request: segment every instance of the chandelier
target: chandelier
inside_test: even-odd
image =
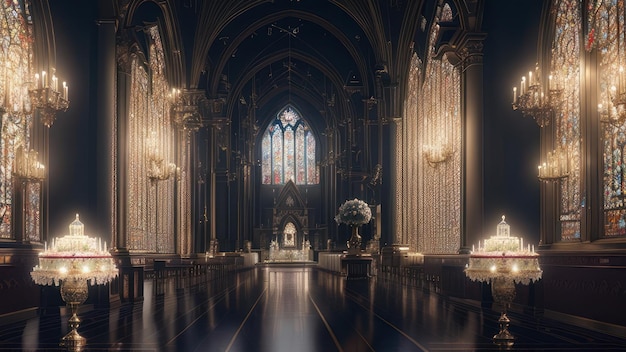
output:
[[[55,73],[54,68],[50,76],[45,70],[39,74],[35,74],[35,78],[34,87],[28,91],[32,106],[41,113],[40,117],[43,124],[47,127],[51,127],[54,122],[58,112],[66,112],[69,106],[68,93],[68,86],[66,82],[62,82],[61,90],[59,87],[59,80]]]
[[[441,142],[443,143],[439,143],[431,145],[423,145],[423,154],[425,158],[429,164],[433,165],[444,162],[453,154],[453,150],[451,144],[447,143]]]
[[[620,66],[613,81],[607,90],[607,96],[604,103],[597,104],[601,122],[608,123],[619,126],[626,121],[626,73],[623,66]]]
[[[563,89],[558,77],[549,74],[547,89],[544,88],[538,65],[537,64],[533,76],[533,71],[529,71],[527,81],[525,75],[521,80],[519,93],[516,86],[513,89],[513,100],[512,109],[521,111],[523,116],[529,116],[534,118],[537,124],[541,127],[547,126],[561,103]]]
[[[15,167],[14,171],[15,175],[23,179],[37,181],[43,180],[45,177],[45,166],[38,161],[38,152],[33,150],[27,151],[21,145],[16,152]]]
[[[156,132],[152,132],[151,137],[147,141],[147,151],[146,155],[147,163],[147,177],[153,182],[166,180],[176,173],[176,164],[167,162],[163,153],[159,147],[159,141],[157,137]]]
[[[538,166],[538,178],[542,181],[556,181],[565,178],[569,176],[569,161],[567,148],[560,147],[547,153],[546,159],[542,164]]]

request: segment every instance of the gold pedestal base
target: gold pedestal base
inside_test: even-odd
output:
[[[500,328],[499,333],[493,336],[493,342],[497,345],[503,347],[509,347],[513,346],[515,337],[507,330],[510,324],[510,320],[507,316],[507,310],[515,297],[516,291],[515,284],[511,279],[497,278],[492,280],[491,284],[492,294],[495,302],[501,306],[502,312],[498,321]]]
[[[65,348],[67,351],[76,352],[82,351],[86,343],[86,339],[78,334],[77,330],[73,329],[66,335],[61,339],[60,346]]]
[[[513,346],[515,337],[508,331],[508,327],[510,323],[510,319],[507,317],[506,313],[503,312],[500,317],[498,321],[500,326],[500,329],[499,333],[493,336],[493,340],[496,345],[501,346],[508,347]]]

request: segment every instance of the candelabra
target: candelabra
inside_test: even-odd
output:
[[[548,86],[547,90],[543,87],[538,66],[535,69],[535,74],[533,77],[533,71],[529,71],[528,81],[524,75],[521,80],[519,93],[516,86],[513,89],[513,101],[512,106],[513,110],[520,110],[523,116],[530,116],[534,118],[537,124],[541,127],[547,126],[560,105],[563,91],[562,86],[558,77],[548,76]]]
[[[38,152],[33,150],[27,151],[21,145],[16,152],[15,167],[14,171],[17,176],[23,179],[38,181],[45,179],[45,166],[38,161]]]
[[[46,71],[42,71],[41,74],[35,74],[35,88],[31,89],[28,91],[32,106],[40,112],[40,117],[43,124],[47,127],[51,127],[54,122],[58,112],[66,112],[69,106],[68,93],[68,86],[66,82],[62,82],[62,92],[59,88],[59,81],[55,74],[47,75]]]
[[[538,166],[538,178],[542,181],[555,181],[569,177],[569,162],[568,153],[566,148],[559,147],[551,152],[548,152],[545,160],[542,164]]]
[[[622,125],[626,120],[626,73],[623,66],[620,66],[614,79],[616,82],[611,83],[607,90],[607,97],[603,103],[598,104],[598,111],[600,115],[600,120],[605,123],[609,123],[618,126]]]

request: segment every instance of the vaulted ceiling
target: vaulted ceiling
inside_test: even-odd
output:
[[[423,61],[430,25],[446,3],[452,10],[453,20],[441,25],[438,47],[448,51],[454,48],[454,41],[469,31],[480,31],[482,1],[434,0],[254,0],[204,1],[195,0],[128,2],[118,10],[126,17],[126,27],[140,26],[148,22],[158,22],[169,32],[165,40],[170,59],[170,67],[177,67],[169,75],[174,84],[186,88],[205,90],[208,99],[224,98],[226,117],[238,120],[238,106],[255,106],[258,120],[272,115],[288,102],[315,120],[319,130],[331,127],[347,118],[376,118],[381,116],[369,116],[364,101],[370,98],[385,100],[387,105],[378,113],[390,118],[401,113],[401,104],[389,102],[403,96],[410,56],[416,51]]]

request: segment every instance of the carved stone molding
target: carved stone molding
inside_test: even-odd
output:
[[[202,90],[195,89],[191,90],[183,90],[177,100],[172,107],[172,118],[175,125],[188,131],[193,132],[197,131],[202,125],[202,107],[206,102],[206,98]]]

